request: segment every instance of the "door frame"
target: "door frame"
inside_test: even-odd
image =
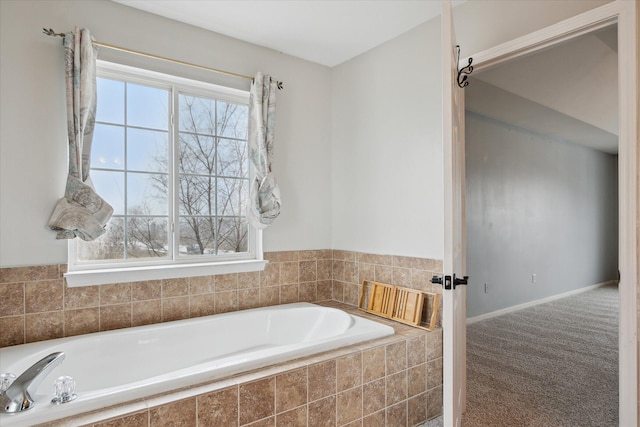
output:
[[[610,3],[521,37],[461,59],[458,67],[467,66],[469,58],[473,58],[474,71],[480,71],[510,60],[534,53],[615,23],[618,25],[618,83],[619,145],[618,167],[619,199],[619,269],[622,275],[619,286],[620,304],[619,349],[619,424],[623,426],[638,425],[638,284],[640,277],[638,254],[640,239],[638,227],[639,218],[638,145],[638,76],[637,5],[635,1],[617,0]]]

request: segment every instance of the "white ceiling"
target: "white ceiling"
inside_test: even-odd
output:
[[[343,0],[339,1],[319,0],[276,1],[272,0],[217,0],[213,1],[197,0],[167,0],[159,1],[137,0],[112,0],[122,4],[219,33],[330,67],[335,66],[400,35],[440,14],[441,6],[440,1],[410,0]],[[462,1],[453,1],[454,6]]]
[[[617,36],[614,27],[581,38],[538,54],[504,64],[476,75],[467,89],[467,109],[481,115],[569,142],[581,144],[610,153],[617,153]],[[433,0],[167,0],[158,1],[138,0],[111,0],[118,3],[199,27],[330,67],[338,65],[408,31],[440,14],[441,2]],[[467,0],[453,0],[454,6]]]
[[[617,27],[613,26],[584,36],[540,53],[504,64],[474,76],[466,90],[465,102],[468,110],[499,121],[512,124],[539,134],[543,134],[568,142],[580,144],[609,153],[618,153],[617,65]]]

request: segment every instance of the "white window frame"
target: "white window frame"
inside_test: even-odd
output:
[[[255,228],[249,221],[248,226],[247,252],[234,254],[207,256],[203,255],[180,257],[177,250],[177,231],[173,231],[173,254],[171,259],[154,259],[120,262],[116,260],[103,260],[81,261],[77,259],[77,243],[75,238],[68,241],[68,272],[64,275],[70,287],[151,280],[181,278],[263,270],[267,262],[263,259],[262,240],[262,230]],[[249,104],[249,92],[245,91],[113,63],[99,60],[97,64],[97,77],[109,78],[133,83],[148,84],[194,95],[210,97],[214,92],[216,99],[243,104]],[[169,207],[174,223],[178,220],[178,204],[177,179],[178,169],[177,158],[174,154],[177,149],[178,127],[173,119],[170,128],[169,164],[172,169],[169,173],[170,179],[173,183],[173,199]],[[249,183],[255,175],[254,168],[249,160]],[[171,111],[177,110],[177,97],[172,97]]]

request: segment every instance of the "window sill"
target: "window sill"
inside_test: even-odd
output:
[[[259,271],[263,270],[268,261],[262,260],[244,260],[219,263],[184,264],[140,267],[128,267],[108,269],[82,270],[67,272],[64,276],[69,287],[76,287],[118,283],[124,283],[150,280],[171,279],[234,273]]]

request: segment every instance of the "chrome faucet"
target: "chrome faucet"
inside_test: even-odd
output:
[[[19,376],[15,380],[4,392],[0,394],[0,413],[13,413],[25,411],[31,408],[35,402],[32,396],[34,395],[39,385],[48,374],[64,360],[65,356],[64,352],[55,352],[41,359],[26,370]]]

